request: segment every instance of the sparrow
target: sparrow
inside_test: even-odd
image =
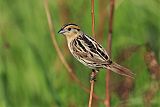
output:
[[[65,36],[67,41],[68,47],[72,55],[79,61],[86,66],[92,69],[93,70],[98,71],[102,68],[110,70],[118,74],[133,78],[134,78],[134,74],[128,69],[112,61],[107,53],[107,51],[93,38],[89,36],[82,31],[78,25],[74,24],[65,24],[59,31],[58,33],[63,35]]]

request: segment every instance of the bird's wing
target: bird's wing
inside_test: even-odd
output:
[[[110,58],[109,57],[107,53],[103,47],[99,44],[92,38],[87,36],[88,35],[83,34],[83,35],[78,37],[74,40],[72,46],[74,47],[72,47],[74,54],[74,56],[75,54],[77,58],[78,57],[82,60],[86,61],[87,63],[102,64],[107,64]]]

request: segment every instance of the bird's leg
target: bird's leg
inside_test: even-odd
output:
[[[90,81],[96,81],[96,76],[99,70],[92,69],[92,71],[90,77]]]

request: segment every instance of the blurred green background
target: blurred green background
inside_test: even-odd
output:
[[[0,0],[0,107],[86,107],[88,104],[88,98],[89,94],[84,91],[81,87],[72,80],[60,60],[52,43],[44,7],[44,1],[32,0]],[[110,84],[111,106],[114,107],[160,107],[160,90],[159,79],[154,79],[149,72],[149,68],[146,64],[147,62],[144,58],[146,54],[146,43],[150,44],[150,50],[155,53],[155,58],[157,62],[160,62],[160,0],[116,0],[116,4],[114,16],[112,52],[112,59],[129,68],[136,74],[135,80],[130,80],[116,74],[112,73],[111,83]],[[84,85],[89,88],[90,87],[89,80],[89,75],[91,70],[87,68],[74,59],[69,52],[66,43],[65,38],[57,33],[63,24],[68,23],[77,23],[85,33],[91,35],[91,5],[90,0],[49,0],[49,7],[51,12],[55,30],[56,39],[67,61],[75,72],[77,76]],[[101,0],[95,0],[95,12],[96,38],[105,48],[108,29],[109,9],[109,1]],[[95,92],[101,99],[105,99],[105,89],[106,91],[105,82],[106,74],[105,70],[102,70],[98,75],[95,88]],[[105,107],[104,103],[101,101],[94,100],[94,107]],[[156,70],[160,72],[157,68]]]

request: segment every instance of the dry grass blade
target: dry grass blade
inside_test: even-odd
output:
[[[151,107],[152,105],[152,101],[156,95],[157,93],[160,89],[160,82],[159,84],[160,76],[160,65],[159,65],[155,55],[151,48],[149,44],[146,44],[146,51],[144,57],[144,59],[150,74],[151,74],[151,78],[153,82],[151,83],[149,89],[148,88],[144,94],[144,103],[146,107]]]
[[[149,44],[146,45],[147,51],[144,56],[144,59],[147,66],[149,70],[149,72],[151,75],[153,79],[155,79],[160,80],[160,65],[159,65],[155,55],[153,51],[151,49],[149,45]]]

